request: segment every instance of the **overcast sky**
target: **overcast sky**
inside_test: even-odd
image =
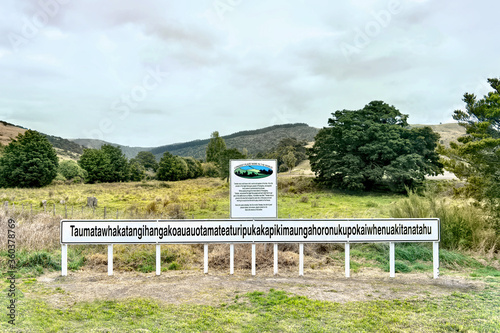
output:
[[[482,96],[489,90],[485,78],[500,77],[500,43],[498,38],[500,1],[360,0],[329,1],[195,0],[191,1],[135,0],[78,1],[74,0],[1,0],[0,29],[0,119],[49,134],[69,138],[95,138],[130,146],[153,146],[206,138],[217,129],[222,135],[279,124],[303,122],[316,127],[325,127],[332,112],[343,109],[359,109],[373,100],[383,100],[409,115],[409,123],[435,124],[451,122],[453,110],[464,107],[461,98],[466,91]]]

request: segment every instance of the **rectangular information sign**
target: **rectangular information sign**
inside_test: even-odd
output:
[[[230,218],[250,218],[254,219],[267,218],[277,218],[277,160],[230,160]]]
[[[159,244],[166,243],[195,244],[212,243],[277,243],[284,242],[288,243],[369,242],[437,242],[440,238],[439,219],[366,219],[344,220],[325,220],[282,219],[278,220],[61,220],[61,244],[109,244],[130,243],[137,244],[144,243]]]

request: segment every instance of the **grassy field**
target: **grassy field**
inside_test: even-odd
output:
[[[46,212],[53,213],[54,204],[58,215],[79,218],[83,217],[103,218],[105,206],[108,218],[118,218],[131,217],[164,217],[181,215],[191,218],[229,218],[229,187],[227,182],[214,178],[201,178],[176,182],[161,182],[157,181],[129,183],[53,185],[39,189],[0,189],[0,202],[8,202],[11,210],[25,211],[43,212],[42,201],[46,201]],[[312,179],[305,177],[284,177],[279,179],[278,212],[280,218],[288,217],[301,218],[388,217],[390,205],[403,198],[401,195],[387,194],[352,195],[317,189],[312,186]],[[86,207],[88,197],[92,196],[98,198],[98,208],[94,211]]]
[[[229,188],[226,182],[216,179],[196,179],[178,182],[150,182],[83,185],[54,185],[40,189],[0,189],[0,200],[9,202],[9,212],[0,210],[1,220],[13,215],[17,222],[16,327],[11,326],[6,315],[7,296],[10,284],[7,271],[6,228],[2,224],[0,257],[2,302],[4,309],[0,315],[0,331],[5,332],[325,332],[500,332],[500,259],[497,253],[485,254],[441,250],[440,258],[444,292],[440,295],[426,292],[425,286],[420,286],[424,296],[392,299],[375,298],[370,290],[361,300],[345,302],[321,300],[298,294],[283,284],[264,290],[232,291],[219,301],[214,292],[211,304],[182,303],[178,304],[149,297],[133,297],[126,299],[80,299],[72,292],[43,282],[43,274],[60,271],[60,251],[58,221],[66,214],[75,218],[102,218],[105,206],[109,218],[137,217],[146,218],[168,217],[183,218],[229,218]],[[391,208],[406,197],[400,195],[382,194],[357,195],[316,188],[308,177],[284,177],[279,179],[279,217],[310,218],[390,217]],[[403,244],[396,246],[396,271],[403,280],[413,274],[430,274],[432,270],[432,250],[428,245]],[[154,275],[154,252],[152,246],[115,246],[115,271],[136,272],[140,278]],[[382,272],[389,271],[388,244],[358,244],[351,247],[351,270],[362,276],[367,269]],[[71,246],[69,250],[69,269],[76,276],[81,272],[99,272],[106,268],[106,246]],[[311,244],[306,246],[306,267],[309,273],[342,269],[344,253],[341,245],[328,246]],[[202,250],[196,246],[164,246],[162,250],[162,270],[201,270]],[[282,249],[283,265],[296,269],[298,262],[295,248]],[[221,256],[227,256],[221,247],[213,246],[210,253],[210,269],[227,269],[217,264]],[[99,199],[98,210],[84,209],[88,195]],[[351,283],[340,277],[319,281],[326,287],[333,282]],[[459,282],[480,286],[476,288],[456,288]],[[42,200],[47,200],[47,209],[43,214]],[[397,294],[398,290],[389,288],[387,292]],[[310,288],[305,280],[303,288]],[[141,289],[141,283],[133,286]],[[354,281],[351,288],[357,289]]]
[[[26,278],[18,281],[17,318],[15,330],[7,322],[4,310],[1,316],[0,331],[5,332],[326,332],[500,332],[500,271],[489,268],[473,270],[469,275],[470,279],[483,282],[485,286],[482,290],[457,291],[445,296],[388,300],[357,301],[344,303],[320,301],[274,289],[263,292],[234,293],[231,301],[210,306],[189,304],[174,305],[151,299],[138,298],[119,301],[97,300],[90,302],[73,302],[65,305],[47,301],[55,294],[66,294],[62,288],[47,288],[34,279]],[[8,285],[3,281],[2,288],[4,292]]]

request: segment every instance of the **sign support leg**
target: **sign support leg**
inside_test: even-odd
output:
[[[254,243],[252,243],[252,264],[251,262],[252,268],[252,275],[255,276],[256,274],[256,244]]]
[[[345,243],[345,274],[346,278],[349,278],[350,276],[350,245],[349,243]]]
[[[156,244],[156,274],[158,277],[161,273],[161,246],[160,244]]]
[[[433,278],[436,279],[439,277],[439,253],[439,242],[433,242]]]
[[[113,274],[113,244],[109,244],[108,247],[108,276],[112,276]]]
[[[230,274],[233,275],[234,273],[234,245],[232,242],[230,245]]]
[[[67,244],[62,244],[61,255],[61,265],[62,269],[61,276],[67,276]]]
[[[304,245],[305,244],[301,243],[299,245],[299,276],[303,276],[304,274]]]
[[[276,243],[275,242],[273,248],[274,256],[274,275],[277,275],[278,273],[278,244]]]
[[[204,274],[207,274],[208,272],[208,244],[204,244]]]
[[[395,277],[395,246],[394,242],[391,242],[389,243],[390,247],[390,277],[393,278]]]

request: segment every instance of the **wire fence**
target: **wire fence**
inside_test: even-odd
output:
[[[30,203],[25,203],[17,204],[5,201],[0,208],[10,215],[21,216],[32,216],[43,213],[66,219],[161,219],[178,218],[178,216],[173,216],[169,212],[151,211],[145,211],[138,208],[128,209],[116,209],[104,206],[103,207],[82,205],[54,204],[56,203],[42,205],[42,206]],[[185,216],[188,218],[194,218],[194,216]]]

